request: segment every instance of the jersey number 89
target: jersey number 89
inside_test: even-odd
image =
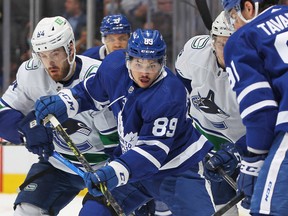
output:
[[[160,118],[159,118],[154,121],[154,125],[152,131],[153,135],[156,136],[161,136],[166,135],[168,137],[173,137],[176,129],[178,119],[176,118],[172,118],[170,121],[168,118],[164,117]]]

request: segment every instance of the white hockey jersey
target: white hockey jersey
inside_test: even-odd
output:
[[[66,88],[71,88],[86,78],[96,73],[101,62],[87,57],[78,55],[75,60],[77,65],[76,70],[71,81],[59,83],[53,80],[44,69],[40,61],[31,59],[23,63],[18,70],[16,81],[10,86],[4,94],[1,99],[3,103],[8,105],[12,108],[21,112],[25,115],[34,109],[35,102],[42,96],[56,94],[60,90]],[[118,139],[115,119],[112,112],[107,109],[101,111],[86,111],[76,115],[74,119],[69,119],[62,124],[77,147],[95,169],[96,168],[103,165],[108,157],[104,152],[104,147],[109,148],[118,145]],[[55,150],[78,166],[81,167],[73,153],[61,137],[61,136],[54,132],[54,141]],[[48,159],[54,166],[67,172],[74,173],[52,157]],[[103,141],[102,137],[105,137]]]
[[[186,43],[183,50],[179,54],[176,61],[175,66],[178,75],[183,81],[190,93],[190,103],[191,101],[190,114],[194,121],[194,125],[214,144],[216,149],[218,149],[220,144],[226,142],[230,142],[234,143],[242,137],[245,133],[245,128],[242,123],[240,116],[235,94],[231,89],[228,78],[228,74],[222,68],[218,66],[217,61],[212,49],[211,39],[209,35],[200,35],[192,38]]]

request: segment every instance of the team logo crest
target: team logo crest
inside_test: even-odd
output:
[[[222,110],[215,102],[214,95],[215,97],[214,91],[210,90],[207,95],[206,97],[202,97],[199,92],[198,95],[191,96],[191,101],[194,107],[202,113],[214,126],[215,127],[219,129],[225,129],[227,128],[226,123],[223,121],[231,116],[229,115]]]
[[[35,183],[31,183],[27,185],[24,189],[24,191],[35,191],[38,185]]]
[[[132,133],[134,132],[130,132],[126,134],[124,134],[123,119],[122,115],[122,111],[121,110],[118,114],[118,131],[120,143],[122,151],[122,153],[124,153],[136,146],[138,139],[138,132]]]

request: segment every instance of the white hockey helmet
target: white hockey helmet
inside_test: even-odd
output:
[[[60,47],[64,47],[65,51],[69,56],[69,51],[70,43],[73,42],[75,48],[75,40],[73,30],[71,26],[68,21],[64,18],[60,16],[56,16],[54,17],[50,17],[41,19],[35,28],[31,40],[32,48],[35,53],[39,52],[52,50]]]
[[[34,56],[39,57],[37,54],[39,52],[48,51],[56,49],[62,47],[64,48],[67,55],[67,59],[70,66],[69,71],[67,75],[63,80],[65,80],[69,78],[73,72],[72,68],[75,61],[76,56],[76,52],[75,41],[73,30],[69,22],[63,17],[59,16],[54,16],[56,17],[51,17],[43,18],[36,26],[32,35],[31,42]],[[71,50],[71,41],[73,45],[73,50],[74,50],[72,58],[70,58]]]
[[[211,35],[221,36],[225,36],[227,37],[231,36],[234,31],[228,27],[227,22],[225,20],[225,13],[223,10],[217,17],[212,24]]]

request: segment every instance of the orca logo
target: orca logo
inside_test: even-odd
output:
[[[24,191],[35,191],[38,185],[35,183],[31,183],[27,185],[24,189]]]
[[[191,96],[191,101],[194,107],[202,113],[214,126],[215,127],[219,129],[226,129],[227,127],[226,122],[225,124],[224,120],[230,117],[230,115],[226,113],[215,103],[215,93],[211,90],[210,89],[206,97],[202,97],[199,92],[198,95]]]

